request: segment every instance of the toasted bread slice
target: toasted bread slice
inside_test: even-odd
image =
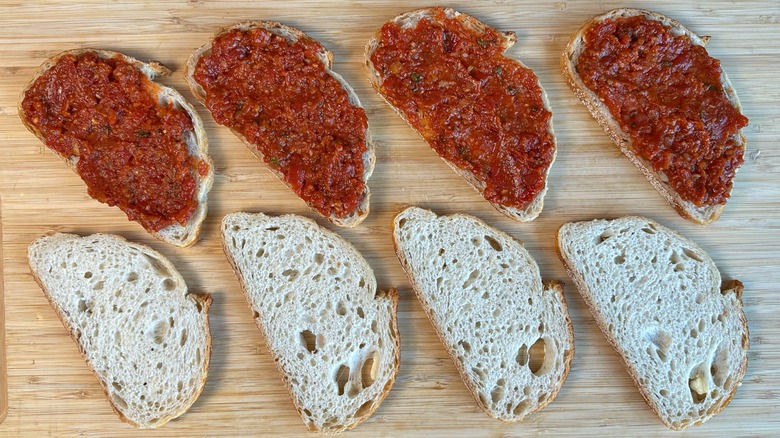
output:
[[[224,250],[238,277],[257,324],[276,363],[298,412],[309,430],[330,433],[351,429],[372,415],[390,391],[398,372],[400,349],[396,318],[398,296],[395,288],[385,292],[378,291],[374,275],[369,265],[351,244],[307,218],[294,215],[272,217],[261,214],[233,213],[223,218],[222,231]]]
[[[722,287],[720,273],[711,258],[696,244],[670,229],[642,217],[626,217],[621,219],[570,223],[563,225],[556,236],[559,253],[570,275],[604,335],[620,357],[648,405],[669,428],[677,430],[703,423],[728,405],[741,383],[747,367],[748,327],[741,300],[742,284],[736,280]]]
[[[198,240],[202,224],[207,214],[207,196],[212,186],[214,178],[213,164],[208,154],[208,145],[206,133],[201,120],[194,108],[174,89],[152,82],[153,87],[151,91],[156,92],[161,105],[167,105],[171,103],[187,113],[193,124],[193,131],[185,139],[189,154],[208,163],[208,172],[202,176],[199,171],[193,173],[196,183],[195,198],[198,205],[187,223],[183,225],[176,223],[156,231],[146,230],[154,237],[164,242],[181,247],[191,246]],[[170,75],[171,71],[163,65],[154,61],[146,63],[118,52],[92,49],[77,49],[63,52],[45,61],[35,72],[20,94],[19,105],[19,115],[24,125],[40,140],[45,143],[46,139],[40,130],[26,117],[22,107],[22,102],[28,89],[65,55],[73,55],[77,56],[89,52],[93,52],[103,59],[112,58],[116,56],[135,67],[152,81],[157,77]],[[78,155],[68,157],[58,154],[72,170],[78,173],[76,166],[79,159]]]
[[[460,214],[438,217],[432,212],[411,206],[398,214],[394,221],[394,241],[397,255],[412,284],[422,306],[480,408],[493,418],[508,422],[519,421],[529,414],[543,408],[555,398],[567,376],[574,353],[574,337],[563,292],[563,284],[559,282],[542,282],[537,264],[520,242],[471,216]]]
[[[660,14],[641,9],[621,8],[590,19],[573,35],[561,59],[562,72],[570,87],[617,146],[645,176],[653,186],[677,211],[682,217],[699,224],[708,224],[718,219],[727,204],[697,206],[693,203],[684,199],[670,186],[667,176],[662,172],[654,171],[651,163],[643,159],[634,151],[629,134],[622,130],[602,100],[584,84],[577,71],[578,58],[584,47],[584,35],[591,26],[603,20],[625,17],[641,16],[660,22],[675,35],[685,35],[694,45],[703,46],[709,41],[709,37],[700,37],[675,20]],[[729,101],[742,113],[742,108],[736,93],[726,73],[722,71],[720,79],[725,93]],[[738,143],[744,151],[747,141],[741,129],[735,136]]]
[[[208,43],[197,49],[190,57],[186,65],[185,76],[192,94],[206,107],[206,92],[194,77],[196,66],[201,58],[210,54],[213,41],[220,36],[230,31],[237,30],[245,31],[257,28],[265,29],[276,35],[284,37],[288,42],[292,43],[302,38],[310,38],[303,32],[297,29],[277,22],[267,21],[250,21],[221,29],[214,34]],[[365,133],[366,146],[367,150],[363,155],[363,171],[362,178],[365,184],[362,196],[362,201],[352,213],[344,217],[339,217],[332,215],[325,217],[334,224],[343,227],[353,227],[359,224],[367,217],[370,207],[370,190],[367,183],[374,169],[376,160],[375,147],[370,135],[370,131],[367,125]],[[318,56],[327,73],[339,83],[348,95],[349,104],[362,109],[359,98],[351,86],[337,73],[332,69],[333,53],[328,51],[323,47]],[[231,132],[242,141],[261,162],[267,163],[263,153],[240,132],[231,128]],[[274,167],[266,165],[268,169],[292,190],[291,185],[285,181],[285,175]],[[307,203],[312,210],[317,211],[311,203]]]
[[[172,264],[160,254],[145,246],[128,242],[118,236],[99,234],[83,237],[71,234],[57,234],[38,238],[29,246],[28,255],[31,272],[103,388],[114,410],[121,419],[138,428],[156,428],[185,413],[196,400],[204,388],[210,361],[211,345],[208,316],[211,296],[190,294],[183,279]]]
[[[513,219],[524,222],[534,220],[543,210],[544,197],[548,188],[547,179],[557,153],[556,140],[553,129],[552,116],[548,124],[548,131],[552,138],[553,156],[544,173],[545,182],[543,187],[526,207],[522,209],[489,201],[496,210]],[[367,43],[365,59],[369,80],[375,90],[396,113],[427,141],[423,135],[410,123],[408,115],[393,105],[381,91],[383,77],[371,60],[373,53],[379,48],[382,43],[380,32],[378,30],[374,37]],[[422,20],[435,20],[436,12],[441,8],[427,8],[407,12],[397,16],[390,21],[406,28],[413,28]],[[470,15],[464,14],[451,9],[443,9],[444,14],[448,17],[457,19],[464,28],[473,33],[476,39],[485,29],[491,28]],[[481,194],[485,192],[486,182],[480,179],[472,172],[441,156],[444,162]],[[500,39],[499,43],[503,52],[512,46],[518,40],[513,32],[498,32]],[[541,92],[541,98],[544,109],[552,113],[550,105],[545,91],[537,79],[537,84]],[[506,58],[525,69],[531,70],[517,59]]]

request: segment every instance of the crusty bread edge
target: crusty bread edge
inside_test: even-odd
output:
[[[548,132],[552,135],[553,145],[553,157],[545,172],[545,186],[530,203],[522,210],[487,201],[499,212],[517,221],[526,222],[533,220],[538,217],[543,208],[545,196],[549,186],[548,182],[549,174],[557,155],[557,140],[553,128],[553,118],[551,115],[548,126]],[[365,63],[369,81],[376,92],[419,136],[425,140],[409,121],[405,115],[385,98],[380,91],[381,85],[379,81],[380,75],[374,67],[371,61],[371,56],[378,47],[381,27],[368,42],[365,49]],[[457,174],[467,182],[480,194],[484,193],[485,184],[477,179],[473,173],[460,168],[454,163],[441,156],[439,157]],[[416,23],[420,18],[429,16],[433,8],[427,8],[410,11],[399,15],[389,21],[397,23]],[[484,29],[490,27],[473,17],[448,8],[444,10],[447,15],[456,17],[469,27],[476,29]],[[501,45],[505,51],[516,42],[516,35],[512,32],[499,32],[502,38]],[[541,91],[543,107],[552,114],[552,110],[546,92],[537,77],[537,84]],[[524,68],[530,69],[518,59],[506,57]]]
[[[564,254],[561,243],[561,230],[566,226],[577,222],[569,222],[560,226],[555,237],[555,246],[556,252],[564,267],[598,326],[603,335],[624,367],[646,403],[665,426],[673,430],[682,430],[696,423],[692,422],[680,427],[674,427],[668,419],[664,418],[658,408],[653,402],[648,390],[640,383],[639,378],[631,365],[619,354],[619,346],[616,340],[608,334],[608,325],[603,319],[598,317],[597,307],[590,298],[589,289],[582,278],[577,273],[570,259]],[[737,371],[734,388],[719,407],[710,414],[702,417],[699,424],[702,424],[722,411],[731,401],[744,378],[747,368],[747,354],[745,360]],[[732,290],[736,293],[739,313],[744,330],[744,335],[742,341],[745,350],[749,350],[749,334],[747,321],[741,297],[742,285],[738,280]],[[668,229],[689,243],[692,247],[699,248],[694,242],[668,227],[663,227]],[[658,225],[658,223],[649,219],[636,216],[634,217]]]
[[[697,224],[708,224],[718,219],[726,204],[698,207],[692,203],[683,199],[670,186],[666,176],[653,170],[651,164],[637,155],[631,148],[632,142],[628,134],[623,131],[606,106],[581,80],[575,68],[575,64],[582,49],[584,33],[594,24],[605,19],[643,15],[649,19],[661,22],[675,34],[687,36],[693,44],[704,46],[710,37],[700,37],[675,20],[660,14],[640,9],[620,8],[587,20],[571,38],[561,58],[562,73],[569,86],[616,145],[646,177],[653,186],[676,210],[681,216]],[[742,113],[742,108],[736,93],[724,70],[722,69],[721,80],[725,93],[733,105]],[[744,151],[746,148],[747,140],[741,129],[735,136]]]
[[[77,347],[82,358],[99,383],[109,404],[120,420],[140,429],[152,429],[160,427],[186,413],[197,400],[205,387],[207,379],[212,349],[212,339],[209,320],[209,311],[213,300],[211,295],[205,293],[199,294],[188,292],[186,297],[191,297],[202,310],[200,311],[205,325],[206,339],[206,349],[203,354],[204,370],[198,389],[191,398],[184,403],[182,409],[165,417],[161,417],[160,422],[155,426],[149,426],[137,423],[124,415],[114,403],[107,385],[88,358],[85,350],[79,341],[80,335],[68,325],[67,320],[64,314],[55,303],[48,288],[46,288],[38,273],[34,270],[28,259],[28,264],[32,276],[43,292],[46,299]],[[147,246],[131,242],[118,235],[108,235],[117,239],[128,246],[137,248],[143,253],[150,253],[163,263],[170,272],[175,273],[181,277],[181,275],[172,263],[164,256]],[[42,236],[35,239],[30,245],[36,241],[47,236]],[[90,237],[70,234],[82,238]],[[99,233],[92,236],[103,234]]]
[[[22,103],[28,89],[34,84],[36,80],[58,62],[60,58],[66,55],[73,55],[77,56],[89,52],[94,52],[104,59],[118,56],[124,61],[132,65],[138,70],[147,76],[158,93],[158,97],[173,102],[182,108],[189,116],[193,124],[193,130],[195,145],[188,144],[189,153],[208,163],[209,169],[205,178],[195,171],[196,185],[196,198],[199,204],[185,226],[177,223],[156,231],[146,231],[157,239],[178,247],[189,247],[198,241],[202,225],[207,213],[207,196],[213,184],[214,178],[214,165],[208,153],[208,144],[206,132],[202,121],[193,106],[175,89],[162,85],[154,81],[156,77],[170,75],[172,71],[157,61],[143,62],[119,52],[86,48],[64,51],[48,59],[41,64],[21,91],[18,101],[18,115],[26,128],[45,144],[45,137],[25,116]],[[78,174],[76,166],[78,158],[70,159],[59,154],[52,150],[54,154],[61,158],[72,170]],[[174,235],[186,233],[186,239],[177,239]]]
[[[322,430],[307,425],[310,431],[326,434],[335,434],[352,429],[373,415],[387,396],[392,388],[397,377],[400,367],[400,334],[398,330],[397,316],[399,300],[397,289],[392,288],[382,291],[377,289],[376,296],[382,299],[390,299],[392,303],[391,326],[390,330],[395,344],[395,359],[391,377],[368,411],[361,417],[349,424]],[[253,319],[269,352],[273,358],[280,377],[285,385],[298,414],[303,418],[302,411],[304,407],[298,405],[292,385],[287,378],[278,356],[269,343],[270,336],[259,320],[259,316],[253,314]],[[224,223],[230,216],[242,212],[237,212],[226,215],[222,220],[220,228],[223,251],[239,283],[248,307],[255,314],[256,310],[252,307],[248,288],[234,259],[231,255],[224,232]],[[349,242],[334,232],[320,226],[313,220],[307,217],[293,214],[287,214],[276,217],[280,220],[287,218],[295,220],[303,220],[309,222],[325,232],[336,236],[367,263],[358,250]],[[265,217],[272,217],[261,213],[242,213],[244,214]]]
[[[441,343],[453,361],[463,382],[469,391],[479,408],[483,410],[489,417],[507,423],[514,423],[522,420],[529,415],[541,410],[554,400],[568,377],[575,351],[574,332],[565,297],[563,291],[564,283],[556,280],[548,281],[543,281],[543,293],[549,291],[557,293],[560,298],[568,332],[571,342],[570,354],[564,357],[564,371],[558,384],[551,396],[543,403],[526,413],[523,417],[519,417],[513,420],[507,420],[494,415],[486,405],[480,399],[478,390],[469,377],[463,365],[458,359],[458,352],[447,343],[442,329],[434,321],[431,308],[424,304],[422,297],[422,288],[413,275],[412,270],[401,249],[401,244],[396,237],[396,220],[410,208],[420,208],[415,206],[408,206],[394,216],[392,222],[392,230],[394,250],[403,269],[421,306],[429,320]],[[499,234],[502,234],[517,242],[524,247],[523,242],[515,237],[488,225],[478,218],[463,214],[458,213],[446,216],[453,217],[459,216],[477,220],[478,222]],[[433,214],[437,219],[443,217],[429,210],[421,209]]]
[[[195,50],[189,58],[186,64],[184,73],[186,81],[194,97],[206,108],[205,91],[194,79],[194,74],[197,64],[201,57],[209,53],[214,40],[225,33],[236,29],[245,31],[257,28],[265,29],[290,41],[296,41],[301,38],[311,38],[299,29],[277,22],[269,21],[249,21],[222,28],[215,32],[206,44]],[[367,151],[363,154],[363,161],[364,169],[362,178],[365,186],[363,200],[354,213],[342,218],[331,215],[325,218],[337,226],[350,228],[358,225],[368,216],[370,209],[370,189],[368,185],[368,181],[374,170],[376,161],[375,146],[370,133],[370,126],[367,125],[365,133]],[[318,55],[325,68],[326,72],[336,79],[348,94],[350,104],[363,109],[359,98],[353,88],[337,73],[332,69],[333,53],[324,49]],[[291,186],[285,181],[283,173],[265,163],[264,155],[248,139],[235,129],[228,128],[235,136],[239,138],[254,155],[283,183],[292,191]],[[314,207],[307,202],[310,209],[321,215]]]

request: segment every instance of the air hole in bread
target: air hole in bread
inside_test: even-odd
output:
[[[308,330],[303,330],[305,331],[300,332],[300,338],[302,346],[310,353],[316,353],[317,350],[316,345],[316,336],[312,332]]]
[[[469,287],[475,282],[478,277],[480,273],[478,269],[474,269],[464,283],[463,282],[462,288],[465,289]]]
[[[121,391],[122,390],[122,386],[119,382],[115,381],[113,381],[112,384],[113,388],[117,391]]]
[[[342,363],[338,368],[336,373],[334,379],[337,384],[338,394],[339,396],[343,395],[345,391],[345,387],[349,379],[350,372],[350,368]]]
[[[162,286],[163,284],[163,289],[167,291],[171,291],[175,289],[175,283],[172,279],[168,278],[167,278],[163,281]]]
[[[653,229],[649,227],[644,227],[640,230],[648,234],[652,234],[650,235],[656,234],[656,231]]]
[[[685,256],[698,262],[703,262],[703,260],[697,253],[692,250],[687,248],[683,248],[682,251]]]
[[[546,362],[546,352],[547,346],[545,340],[540,338],[532,345],[528,351],[528,366],[531,372],[536,375],[541,375],[547,372],[546,368],[550,368],[544,366]]]
[[[478,377],[478,380],[482,381],[486,378],[486,374],[485,373],[480,366],[482,364],[477,364],[477,366],[473,366],[471,369],[474,374]],[[487,403],[484,404],[487,405]]]
[[[503,397],[504,395],[504,390],[503,386],[497,385],[492,389],[491,394],[491,400],[495,406]]]
[[[197,348],[196,351],[196,363],[200,364],[201,362],[201,352],[200,348]],[[190,386],[192,386],[192,383],[190,383]]]
[[[709,368],[699,364],[693,368],[690,374],[688,384],[693,402],[697,404],[703,402],[706,398],[707,394],[709,391],[709,378],[708,374]]]
[[[476,236],[471,239],[471,244],[472,242],[473,246],[477,247],[481,246],[482,241],[481,241],[480,237]],[[441,249],[440,252],[441,253],[445,250]]]
[[[365,316],[364,312],[362,308],[363,307],[358,306],[356,310],[356,312],[359,318],[363,319]]]
[[[86,301],[82,299],[83,300],[79,300],[77,310],[78,308],[78,312],[81,313],[85,312],[88,308]]]
[[[715,385],[723,387],[725,382],[726,384],[725,388],[728,390],[730,389],[727,381],[726,374],[729,369],[728,359],[729,355],[729,345],[723,344],[717,349],[710,367],[710,373],[715,384]]]
[[[156,274],[162,277],[170,277],[171,275],[170,271],[167,269],[162,261],[156,258],[144,253],[143,255],[147,260],[150,266],[152,267]]]
[[[287,269],[282,272],[282,276],[288,277],[287,281],[291,282],[298,278],[299,274],[301,273],[297,270],[293,269]]]
[[[625,263],[625,253],[621,253],[621,254],[615,257],[614,259],[614,263],[619,265]]]
[[[283,240],[287,237],[283,234],[276,234],[276,238],[279,240]]]
[[[375,382],[380,364],[378,352],[373,351],[366,357],[361,368],[361,380],[363,388],[367,388]]]
[[[374,404],[373,400],[369,400],[360,406],[356,412],[355,416],[360,417],[361,417],[369,413]]]
[[[458,342],[458,346],[459,344],[465,352],[469,353],[471,350],[471,348],[470,343],[464,340],[462,340]]]
[[[602,243],[614,236],[614,232],[610,229],[606,229],[597,239],[596,245],[597,243],[597,245]]]
[[[406,224],[407,220],[408,219],[403,218],[399,220],[398,225],[399,228],[403,227]]]
[[[84,273],[84,278],[87,279],[88,279],[92,278],[93,274],[92,272],[88,271]]]
[[[337,304],[337,308],[336,310],[338,315],[342,316],[346,315],[347,312],[345,304],[341,301],[340,300]]]
[[[183,328],[180,335],[179,343],[182,347],[186,344],[188,337],[188,333],[186,328]]]
[[[125,410],[128,408],[127,402],[120,396],[114,393],[111,396],[112,399],[114,404],[120,408],[120,409]]]
[[[517,417],[519,416],[528,410],[529,406],[529,401],[527,400],[523,400],[513,409],[512,414],[513,416]]]
[[[265,252],[264,248],[259,248],[256,253],[255,255],[258,259],[259,258],[264,256]]]
[[[104,281],[99,281],[93,286],[93,290],[102,290],[104,286]]]
[[[526,366],[528,364],[529,358],[528,351],[528,347],[526,344],[522,344],[517,353],[516,358],[517,363],[522,366]]]
[[[377,324],[376,320],[373,320],[371,324],[371,331],[376,334],[378,333],[377,328]]]
[[[279,230],[279,227],[277,226],[271,226],[273,227],[269,227],[265,228],[265,230],[270,231],[275,231]]]
[[[503,251],[503,247],[502,246],[495,238],[486,235],[484,238],[495,251]]]
[[[361,277],[358,284],[358,287],[362,288],[365,287],[365,279]]]

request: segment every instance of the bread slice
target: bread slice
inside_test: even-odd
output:
[[[720,273],[711,258],[696,244],[668,228],[642,217],[626,217],[621,219],[570,223],[563,225],[557,235],[558,250],[567,270],[602,331],[623,362],[647,403],[669,428],[677,430],[703,423],[726,407],[740,385],[746,371],[749,342],[747,324],[741,301],[742,284],[736,280],[722,287]]]
[[[460,214],[438,217],[432,212],[411,206],[395,216],[393,236],[397,255],[412,284],[422,306],[480,408],[492,417],[507,422],[519,421],[529,414],[543,408],[555,398],[567,376],[574,353],[573,331],[563,292],[563,284],[555,281],[543,283],[536,263],[520,242],[471,216]]]
[[[206,98],[206,92],[194,78],[195,69],[201,57],[210,55],[213,41],[225,33],[235,30],[245,31],[257,28],[265,29],[275,34],[283,37],[291,44],[301,38],[310,38],[303,32],[297,29],[277,22],[267,21],[251,21],[238,24],[218,30],[212,37],[209,42],[193,52],[186,65],[185,76],[188,84],[193,95],[205,106]],[[363,200],[352,214],[342,218],[332,215],[326,218],[333,224],[343,227],[353,227],[361,223],[369,215],[370,205],[370,190],[367,183],[374,170],[376,160],[374,143],[371,138],[368,124],[365,133],[367,151],[363,154],[363,180],[366,184],[363,196]],[[328,74],[338,81],[347,93],[350,105],[362,108],[362,104],[354,90],[339,74],[332,69],[333,53],[328,51],[324,47],[318,56]],[[266,163],[264,156],[247,138],[235,129],[231,129],[232,133],[242,141],[248,148],[261,162]],[[291,186],[286,182],[282,173],[271,166],[266,166],[275,176],[292,190]],[[309,204],[310,208],[316,212],[313,206]]]
[[[239,280],[256,322],[276,363],[298,412],[310,430],[331,433],[351,429],[372,415],[390,391],[399,369],[400,349],[396,317],[398,298],[396,290],[378,291],[374,275],[369,265],[351,244],[307,218],[294,215],[272,217],[261,214],[233,213],[222,219],[223,248]]]
[[[210,296],[188,293],[186,284],[173,265],[160,254],[145,246],[129,242],[118,236],[99,234],[83,237],[71,234],[57,234],[38,238],[27,248],[31,272],[103,388],[113,409],[122,420],[140,428],[156,428],[185,413],[200,395],[206,382],[211,350],[208,312],[212,301]]]
[[[213,164],[208,154],[208,144],[205,130],[202,121],[193,107],[174,89],[152,82],[153,86],[152,91],[157,93],[160,105],[167,105],[172,103],[177,107],[182,109],[189,115],[194,128],[191,134],[185,139],[190,155],[208,163],[208,171],[204,177],[198,172],[194,172],[196,183],[195,197],[198,203],[198,207],[185,225],[175,223],[158,231],[147,231],[154,237],[164,242],[181,247],[187,247],[196,243],[199,237],[201,226],[207,214],[207,196],[212,186],[214,178]],[[40,130],[33,125],[26,117],[22,108],[22,102],[28,89],[34,84],[36,80],[52,67],[65,55],[73,55],[77,56],[89,52],[94,52],[104,59],[112,58],[118,56],[144,74],[152,81],[159,76],[166,76],[171,74],[171,70],[159,63],[153,61],[146,63],[118,52],[92,49],[76,49],[63,52],[45,61],[35,72],[20,94],[19,103],[19,116],[25,126],[40,140],[45,143],[45,138]],[[79,157],[75,156],[67,157],[58,154],[72,170],[77,172],[76,167]]]
[[[571,88],[596,120],[619,148],[645,176],[659,193],[673,206],[682,217],[699,224],[707,224],[717,220],[724,209],[726,204],[698,206],[681,198],[679,194],[670,186],[667,176],[662,172],[653,171],[652,165],[634,152],[630,136],[620,128],[619,124],[612,116],[609,110],[599,97],[584,84],[577,71],[578,58],[584,48],[584,34],[593,25],[604,20],[643,15],[651,20],[659,21],[675,35],[684,35],[695,45],[703,46],[709,41],[709,37],[700,37],[675,20],[660,14],[640,9],[620,8],[590,19],[573,35],[561,59],[561,64],[564,77]],[[720,79],[729,101],[741,112],[742,108],[736,93],[724,70]],[[745,150],[747,141],[741,129],[735,136],[738,144]]]
[[[542,212],[546,192],[548,187],[547,180],[557,153],[556,147],[551,161],[544,175],[545,181],[544,187],[530,203],[523,210],[513,207],[491,202],[494,208],[505,215],[515,220],[526,222],[535,219]],[[371,61],[371,57],[381,43],[380,33],[378,32],[367,42],[365,58],[369,81],[374,89],[390,107],[422,137],[421,133],[414,128],[405,114],[389,102],[385,96],[381,93],[382,77]],[[390,20],[406,28],[415,27],[422,19],[434,19],[435,11],[439,8],[425,8],[403,13]],[[447,17],[453,17],[460,21],[464,27],[478,35],[489,26],[471,16],[448,8],[443,10]],[[452,162],[443,157],[441,157],[446,164],[482,195],[486,186],[485,182],[480,180],[470,171],[462,169]],[[501,37],[500,45],[504,51],[510,48],[518,40],[513,32],[498,32]],[[544,108],[552,114],[552,111],[545,90],[537,80]],[[548,130],[552,137],[554,149],[556,146],[556,139],[553,129],[552,117],[550,119]],[[512,59],[516,63],[523,68],[530,69],[518,60]]]

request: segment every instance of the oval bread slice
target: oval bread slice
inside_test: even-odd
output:
[[[552,135],[554,151],[553,157],[545,173],[545,186],[537,195],[524,209],[520,209],[491,202],[492,207],[512,219],[524,222],[530,221],[538,217],[543,208],[544,198],[548,188],[547,180],[557,153],[556,140],[551,116],[549,123],[548,131]],[[380,44],[380,38],[379,31],[373,36],[366,45],[365,61],[369,80],[373,88],[398,115],[417,132],[404,113],[390,103],[381,93],[382,77],[371,61],[371,57]],[[390,20],[404,27],[414,27],[423,18],[431,19],[432,14],[432,8],[426,8],[403,13]],[[472,29],[476,35],[489,26],[469,15],[448,8],[443,11],[449,17],[456,17],[467,29]],[[452,162],[442,157],[443,161],[453,170],[481,194],[485,191],[485,183],[479,180],[472,172],[462,169]],[[503,50],[509,49],[518,40],[513,32],[498,32],[502,39],[500,43]],[[545,90],[537,80],[540,89],[543,106],[547,111],[552,112]],[[511,59],[522,67],[531,70],[518,60]]]
[[[172,264],[160,254],[145,246],[128,242],[119,236],[100,234],[83,237],[71,234],[57,234],[38,238],[29,246],[28,256],[31,272],[103,388],[114,410],[121,419],[139,428],[156,428],[185,413],[202,392],[206,381],[211,351],[211,340],[208,317],[211,296],[190,294],[183,279]]]
[[[621,219],[570,223],[563,225],[556,236],[559,253],[570,275],[604,335],[620,357],[647,403],[669,428],[677,430],[703,423],[728,405],[741,383],[747,367],[748,329],[741,299],[742,285],[737,281],[722,287],[720,273],[711,258],[696,244],[670,229],[642,217],[626,217]]]
[[[350,429],[370,417],[390,391],[398,372],[400,349],[396,318],[398,298],[395,288],[385,292],[378,291],[373,271],[354,247],[336,234],[318,226],[313,220],[295,215],[272,217],[262,214],[232,213],[222,220],[223,249],[235,271],[258,326],[284,380],[298,413],[310,430],[331,433]]]
[[[96,52],[103,60],[117,56],[132,65],[150,79],[158,96],[160,105],[167,105],[171,103],[185,111],[191,119],[194,128],[190,135],[185,139],[189,154],[198,158],[208,163],[208,172],[204,177],[198,172],[193,173],[196,183],[195,197],[198,203],[198,207],[185,225],[175,223],[156,232],[148,231],[152,236],[164,242],[181,247],[187,247],[193,245],[198,240],[202,224],[207,214],[207,196],[212,186],[214,178],[213,164],[208,152],[208,145],[206,133],[202,121],[195,110],[180,93],[173,89],[154,82],[155,78],[159,76],[168,76],[172,71],[160,63],[153,61],[146,63],[118,52],[106,50],[88,49],[76,49],[63,52],[45,61],[35,72],[20,94],[19,103],[19,116],[25,126],[40,140],[45,143],[45,136],[26,118],[21,104],[27,91],[41,75],[57,63],[61,57],[68,54],[77,56],[87,52]],[[75,173],[78,156],[65,157],[58,154]]]
[[[185,77],[192,93],[205,107],[206,103],[206,93],[202,86],[194,79],[195,69],[201,57],[210,54],[212,42],[223,34],[236,29],[244,31],[256,28],[261,28],[283,37],[292,44],[299,39],[308,36],[300,30],[277,22],[267,21],[252,21],[238,24],[218,30],[212,37],[209,42],[196,50],[190,57],[186,65]],[[353,213],[343,218],[332,215],[326,218],[333,224],[343,227],[353,227],[361,223],[369,215],[370,205],[370,190],[367,183],[373,172],[376,160],[375,147],[370,135],[370,128],[367,124],[365,135],[367,151],[363,154],[363,163],[364,169],[362,177],[365,184],[363,200]],[[328,51],[324,48],[317,56],[324,66],[327,73],[335,79],[347,93],[350,105],[362,108],[362,104],[354,90],[339,74],[332,69],[333,53]],[[261,162],[265,163],[264,155],[243,135],[235,129],[230,129]],[[276,177],[292,190],[281,172],[271,166],[266,166]],[[310,205],[311,210],[317,211]]]
[[[578,31],[574,34],[561,58],[561,64],[564,77],[573,91],[612,140],[650,182],[653,186],[676,210],[682,217],[699,224],[708,224],[718,219],[726,204],[712,205],[699,207],[692,203],[681,198],[679,194],[671,188],[667,177],[661,172],[654,171],[652,165],[634,152],[630,136],[622,130],[600,98],[585,85],[577,72],[578,58],[584,47],[584,34],[593,24],[608,19],[642,15],[651,20],[659,21],[675,35],[683,35],[690,39],[692,44],[703,46],[709,41],[709,37],[700,37],[676,21],[661,14],[639,9],[621,8],[593,18],[584,23]],[[726,73],[723,70],[720,79],[727,97],[732,104],[742,113],[742,108],[736,93]],[[746,148],[747,140],[741,129],[736,135],[737,143]]]
[[[519,421],[529,414],[543,408],[555,398],[567,376],[574,353],[574,337],[563,292],[563,284],[559,282],[542,282],[537,264],[520,242],[471,216],[460,214],[438,217],[433,212],[410,206],[394,219],[394,240],[398,257],[422,306],[480,408],[492,417],[507,422]]]

